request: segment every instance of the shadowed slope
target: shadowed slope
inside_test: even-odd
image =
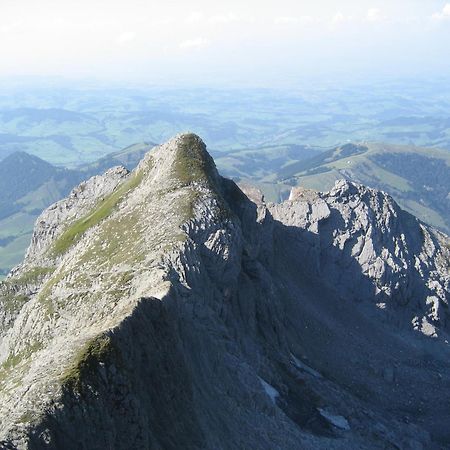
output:
[[[392,446],[436,448],[450,441],[445,426],[450,382],[448,336],[448,239],[401,211],[389,196],[351,183],[340,182],[328,193],[294,192],[291,200],[279,205],[265,205],[254,191],[255,204],[231,181],[221,178],[200,137],[182,134],[147,154],[132,174],[119,168],[81,184],[68,198],[49,208],[39,217],[26,260],[1,287],[0,332],[0,437],[18,448],[266,449],[372,449]],[[75,227],[67,246],[57,245]]]

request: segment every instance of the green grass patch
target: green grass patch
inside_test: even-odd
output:
[[[50,278],[42,287],[38,295],[39,302],[46,308],[48,317],[52,316],[55,312],[55,308],[52,299],[51,295],[53,287],[59,283],[67,273],[61,270],[57,274]]]
[[[36,284],[45,277],[45,276],[54,272],[56,268],[48,267],[41,267],[37,266],[24,273],[20,277],[11,279],[12,283],[20,285],[31,285]]]
[[[21,351],[16,354],[10,354],[6,360],[0,365],[0,383],[1,383],[8,379],[12,372],[16,370],[19,365],[23,363],[29,362],[31,356],[36,352],[44,348],[41,342],[36,341],[33,343],[28,345]],[[1,385],[0,388],[1,391]]]
[[[203,195],[195,189],[194,183],[199,183],[205,185],[216,199],[219,217],[225,219],[231,217],[231,212],[221,194],[221,189],[217,184],[216,174],[217,172],[214,161],[207,151],[204,143],[194,134],[187,134],[182,137],[182,142],[178,144],[177,152],[173,167],[175,178],[181,182],[182,187],[191,187],[189,194],[179,201],[177,209],[181,219],[184,223],[193,217],[195,205]]]
[[[27,286],[36,286],[44,279],[46,275],[53,273],[54,268],[44,267],[34,267],[16,278],[7,279],[0,284],[0,301],[5,311],[11,314],[17,313],[29,299],[28,295],[26,295],[27,290]]]
[[[127,194],[138,186],[142,180],[143,176],[143,172],[137,172],[132,177],[117,188],[108,196],[104,199],[86,216],[78,220],[66,229],[53,245],[50,252],[55,256],[63,255],[71,246],[77,243],[83,234],[89,229],[97,225],[111,214],[126,194]]]
[[[187,134],[182,137],[182,142],[179,144],[174,165],[174,173],[178,180],[185,186],[195,182],[207,182],[214,184],[213,176],[212,175],[215,171],[215,165],[213,160],[206,150],[205,144],[196,136],[193,134]]]
[[[76,355],[73,362],[63,375],[61,380],[64,388],[74,391],[81,392],[83,379],[95,373],[96,370],[100,362],[104,362],[113,354],[114,350],[110,336],[102,334],[88,341],[79,351]]]
[[[142,230],[140,224],[140,211],[134,211],[126,215],[112,219],[106,224],[100,228],[98,233],[89,246],[80,257],[80,264],[92,264],[93,261],[97,266],[103,270],[116,264],[135,264],[143,259],[142,236]]]
[[[13,314],[19,311],[22,307],[30,298],[24,294],[9,292],[1,295],[0,299],[0,303],[1,303],[5,311],[9,314]]]
[[[28,411],[21,415],[17,421],[18,423],[23,424],[27,424],[32,422],[37,419],[38,415],[34,412]]]

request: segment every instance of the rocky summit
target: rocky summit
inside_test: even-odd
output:
[[[0,286],[0,449],[209,449],[213,450],[370,449],[441,449],[450,447],[450,387],[449,238],[399,208],[388,194],[346,181],[338,181],[328,193],[296,188],[283,204],[266,203],[260,192],[221,177],[199,136],[183,134],[148,152],[133,172],[118,166],[79,185],[67,198],[51,206],[38,217],[26,258]]]

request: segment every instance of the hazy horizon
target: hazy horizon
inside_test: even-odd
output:
[[[78,2],[44,0],[40,2],[6,0],[0,7],[0,78],[6,79],[42,77],[46,79],[93,80],[97,82],[189,86],[286,86],[309,80],[350,80],[358,82],[368,79],[447,77],[450,73],[450,60],[445,57],[450,39],[450,5],[449,1],[431,0],[425,4],[417,0],[389,2],[372,0],[337,2],[326,0],[314,2],[284,0],[259,3],[251,1],[242,4],[234,0],[223,6],[204,1],[159,3],[139,0]]]

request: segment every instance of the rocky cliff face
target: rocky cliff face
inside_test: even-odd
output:
[[[220,177],[200,138],[183,134],[148,153],[132,174],[118,167],[77,187],[67,199],[50,207],[40,216],[25,260],[0,287],[0,448],[102,449],[106,448],[191,449],[444,448],[449,445],[450,353],[448,341],[449,239],[401,210],[387,194],[342,181],[326,194],[297,189],[283,205],[266,204],[257,190],[246,190],[247,196],[232,182]]]

